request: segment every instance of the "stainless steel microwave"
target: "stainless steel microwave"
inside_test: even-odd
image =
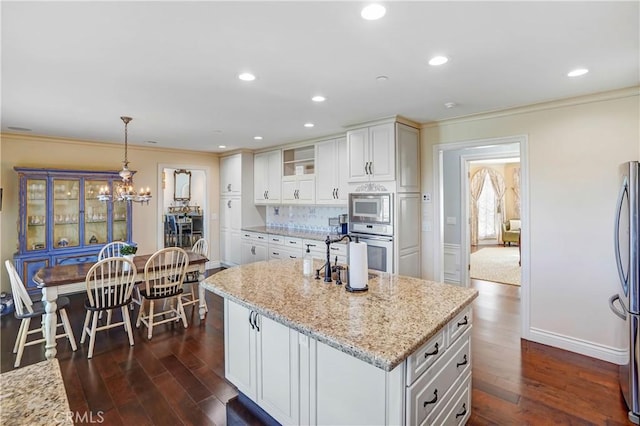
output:
[[[349,193],[349,228],[350,232],[380,235],[393,235],[393,219],[392,215],[393,209],[393,198],[391,193]]]

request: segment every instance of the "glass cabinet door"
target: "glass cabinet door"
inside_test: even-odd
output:
[[[127,202],[115,202],[113,205],[113,235],[112,237],[113,241],[127,241],[128,236],[127,215]]]
[[[79,179],[53,179],[53,218],[54,222],[53,231],[53,239],[52,243],[55,248],[76,247],[80,245],[79,222]]]
[[[108,242],[108,203],[98,200],[97,196],[101,187],[107,186],[109,182],[102,180],[86,180],[85,185],[84,205],[85,207],[85,222],[84,245],[100,244],[104,244]]]
[[[46,206],[47,183],[47,179],[27,179],[26,186],[26,250],[29,251],[46,249],[46,232],[47,204]]]

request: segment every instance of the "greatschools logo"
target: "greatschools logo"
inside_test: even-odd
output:
[[[54,414],[54,420],[56,424],[75,424],[79,423],[84,424],[100,424],[104,422],[104,411],[99,411],[95,412],[87,411],[82,412],[76,411],[70,411],[66,412],[59,412]]]

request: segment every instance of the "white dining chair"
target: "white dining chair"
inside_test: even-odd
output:
[[[85,303],[86,314],[80,343],[84,343],[87,335],[89,336],[88,358],[92,358],[97,332],[120,326],[123,326],[128,335],[130,346],[134,346],[131,323],[128,306],[131,302],[132,292],[137,272],[135,265],[130,260],[123,257],[107,257],[93,265],[87,274],[85,280],[87,296]],[[122,322],[111,323],[111,312],[119,307],[122,314]],[[99,314],[106,310],[109,314],[109,319],[105,326],[98,326]],[[91,326],[88,324],[92,320]]]
[[[98,261],[102,260],[108,257],[119,257],[121,256],[120,252],[121,248],[128,245],[126,242],[120,241],[114,241],[103,246],[98,255]]]
[[[188,327],[187,321],[182,302],[183,284],[187,267],[189,262],[188,255],[184,249],[177,247],[169,247],[157,251],[149,258],[145,265],[144,275],[145,285],[144,289],[140,290],[143,302],[140,307],[136,323],[136,328],[143,324],[148,328],[148,339],[152,339],[153,327],[159,324],[182,320],[184,327]],[[165,302],[170,301],[168,308],[166,303],[162,304],[162,311],[156,311],[156,302],[161,300]],[[160,315],[164,319],[157,319]]]
[[[6,260],[5,265],[9,276],[14,304],[15,311],[14,314],[16,318],[21,320],[13,352],[16,356],[14,367],[19,367],[25,347],[45,342],[42,318],[45,313],[45,304],[41,301],[36,302],[32,301],[25,287],[14,266],[10,260]],[[65,332],[61,334],[56,334],[56,339],[63,337],[67,337],[71,345],[73,351],[78,350],[65,307],[70,303],[67,297],[61,296],[57,298],[57,312],[59,312],[61,321],[57,325],[58,327],[62,326]],[[41,325],[38,329],[29,330],[31,319],[41,317]],[[29,341],[27,339],[29,335],[36,333],[41,334],[42,338]]]

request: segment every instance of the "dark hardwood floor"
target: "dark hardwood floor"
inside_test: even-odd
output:
[[[71,410],[82,413],[91,411],[96,419],[100,410],[105,424],[144,425],[225,424],[225,405],[237,392],[224,378],[223,300],[207,292],[209,312],[204,322],[188,307],[189,328],[185,329],[180,325],[163,325],[154,330],[154,338],[149,341],[143,328],[134,330],[135,346],[129,347],[125,332],[119,328],[99,333],[93,359],[87,360],[87,342],[72,353],[68,342],[58,340],[58,356]],[[542,345],[524,341],[519,338],[519,287],[472,280],[472,285],[481,292],[474,303],[472,415],[468,425],[544,425],[548,424],[605,425],[628,425],[627,414],[617,381],[617,366],[590,358]],[[12,350],[19,322],[12,316],[1,318],[1,372],[12,370],[14,359]],[[84,295],[73,295],[69,314],[78,343],[84,314]],[[32,346],[25,349],[22,366],[44,360],[43,346]]]

